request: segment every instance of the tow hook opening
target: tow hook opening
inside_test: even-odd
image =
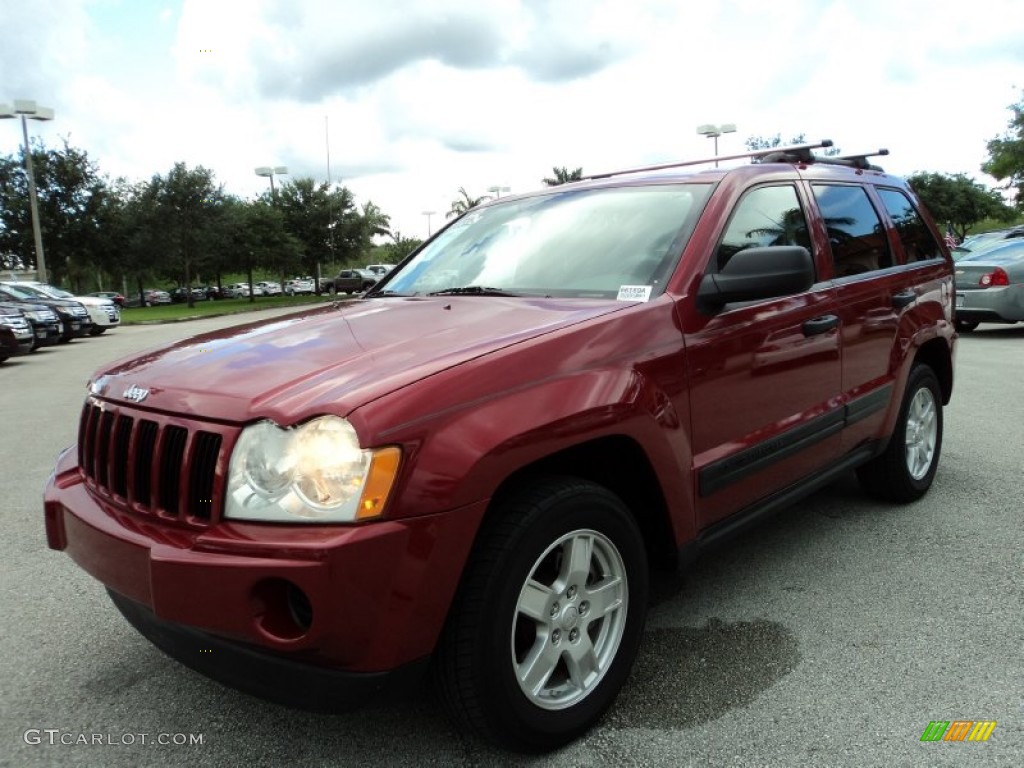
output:
[[[258,607],[255,619],[258,629],[271,639],[287,642],[298,640],[309,631],[313,620],[313,610],[310,600],[303,590],[293,583],[285,579],[274,578],[260,581],[253,589],[253,595]]]

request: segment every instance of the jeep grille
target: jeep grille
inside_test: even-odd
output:
[[[222,503],[227,460],[221,449],[228,429],[217,425],[204,424],[204,430],[149,412],[135,411],[90,400],[83,407],[78,437],[79,465],[91,489],[99,495],[139,513],[203,525],[217,521]]]

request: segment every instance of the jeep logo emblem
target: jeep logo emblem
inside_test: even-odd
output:
[[[133,385],[124,391],[123,397],[136,403],[140,403],[149,395],[150,391],[149,389],[138,387],[137,385]]]

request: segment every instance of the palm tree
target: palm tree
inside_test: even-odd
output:
[[[578,167],[570,172],[567,167],[553,167],[553,177],[544,178],[542,181],[546,186],[556,186],[575,181],[582,180],[582,167]]]
[[[462,197],[451,202],[451,209],[447,212],[446,217],[458,216],[479,205],[486,200],[491,198],[487,194],[476,198],[471,197],[464,187],[459,187],[459,193]]]

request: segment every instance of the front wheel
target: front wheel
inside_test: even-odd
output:
[[[886,450],[880,455],[857,469],[858,478],[866,491],[876,497],[903,503],[913,501],[923,496],[932,483],[940,457],[943,429],[942,395],[938,381],[933,370],[927,365],[917,363],[911,371],[896,425]]]
[[[630,671],[639,647],[647,605],[649,576],[642,536],[632,515],[620,499],[595,483],[569,478],[549,478],[532,484],[496,503],[479,535],[435,659],[434,676],[441,698],[454,721],[506,747],[523,751],[549,750],[573,740],[595,724],[613,702]]]
[[[98,336],[103,334],[107,329],[107,327],[94,326],[90,329],[89,336]]]

